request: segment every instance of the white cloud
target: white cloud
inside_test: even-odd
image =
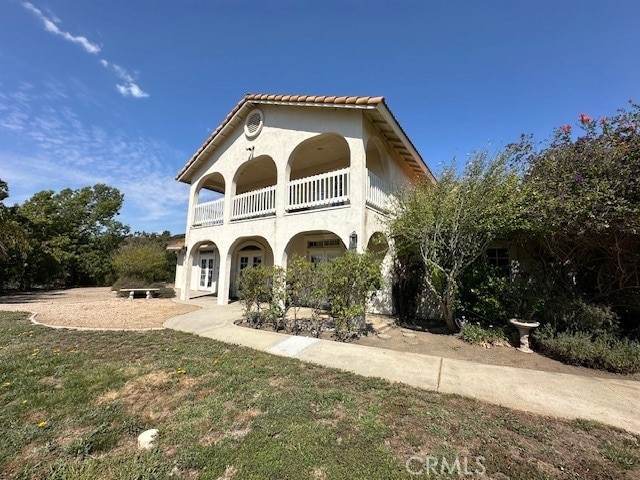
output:
[[[186,218],[188,187],[175,181],[174,176],[187,156],[164,143],[118,125],[103,124],[85,124],[66,98],[69,91],[60,91],[59,85],[43,81],[43,87],[32,87],[28,96],[15,94],[25,89],[6,89],[0,96],[3,108],[0,112],[0,177],[8,181],[13,201],[22,201],[41,189],[77,188],[101,182],[118,188],[125,196],[121,219],[135,230],[161,231],[167,229],[175,232],[183,231]],[[49,89],[53,89],[57,95],[52,95]]]
[[[149,97],[149,94],[140,89],[139,86],[134,83],[129,83],[125,85],[116,84],[116,86],[118,91],[124,96],[132,96],[136,98],[144,98]]]
[[[22,2],[23,7],[31,12],[42,21],[45,30],[61,37],[70,42],[80,45],[87,52],[91,54],[96,54],[101,51],[101,47],[97,44],[93,43],[83,36],[75,36],[59,28],[57,23],[61,23],[60,19],[53,15],[49,17],[31,3],[29,2]],[[150,97],[135,81],[135,78],[124,68],[103,58],[98,61],[106,69],[112,69],[116,75],[125,84],[116,84],[116,88],[119,93],[125,97],[144,98]]]
[[[102,58],[100,63],[106,68],[112,67],[111,68],[121,80],[125,82],[124,84],[117,84],[116,87],[119,93],[125,97],[130,96],[137,98],[146,98],[150,95],[144,91],[136,84],[133,76],[124,68],[114,63],[110,63]]]
[[[55,23],[61,21],[56,17],[52,18],[48,17],[39,9],[29,2],[23,2],[22,4],[26,9],[30,11],[43,22],[45,30],[61,37],[68,41],[79,45],[87,52],[91,54],[96,54],[101,51],[100,46],[90,41],[85,36],[75,36],[67,32],[60,29]]]

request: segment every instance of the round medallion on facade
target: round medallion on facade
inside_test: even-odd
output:
[[[251,139],[257,137],[261,131],[264,124],[264,115],[262,111],[258,109],[253,109],[249,114],[246,119],[244,127],[244,131],[246,136]]]

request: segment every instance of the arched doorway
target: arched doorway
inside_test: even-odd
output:
[[[237,298],[239,294],[238,287],[238,276],[240,272],[246,268],[252,268],[260,265],[273,266],[274,262],[273,251],[268,241],[262,237],[257,236],[253,237],[245,237],[237,240],[230,250],[229,256],[229,260],[231,264],[230,298]]]
[[[190,291],[206,292],[217,295],[218,291],[218,286],[220,266],[220,254],[217,245],[211,241],[203,241],[194,245],[191,249],[189,254],[190,270],[190,277],[188,283]]]

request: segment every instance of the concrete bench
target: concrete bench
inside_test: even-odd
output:
[[[133,301],[135,292],[145,292],[146,296],[146,299],[151,299],[151,292],[156,292],[160,290],[159,288],[133,288],[125,289],[127,288],[123,288],[118,291],[123,292],[129,292],[128,298]]]

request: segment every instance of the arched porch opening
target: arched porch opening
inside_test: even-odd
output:
[[[334,206],[349,203],[349,177],[351,157],[349,146],[345,138],[336,133],[325,133],[303,141],[295,148],[290,157],[287,166],[287,197],[286,210],[293,211]]]
[[[239,294],[238,287],[238,276],[243,269],[248,268],[252,268],[261,265],[270,266],[274,266],[274,259],[273,250],[270,244],[264,237],[258,236],[243,237],[236,240],[229,250],[228,257],[228,262],[230,262],[230,272],[229,293],[230,298],[238,298]]]
[[[187,298],[200,295],[205,292],[214,296],[218,294],[218,288],[220,269],[220,253],[218,247],[215,242],[207,240],[197,243],[190,248],[188,259],[190,268],[185,272],[188,276],[187,281]]]
[[[387,239],[383,232],[376,232],[371,235],[367,244],[366,251],[372,254],[379,259],[384,259],[389,251],[389,244]]]
[[[335,258],[348,250],[339,236],[329,230],[302,231],[293,236],[286,245],[283,261],[283,265],[287,265],[290,259],[295,255],[302,257],[314,264],[318,264],[331,262]]]
[[[389,315],[393,313],[392,280],[393,258],[388,239],[384,233],[379,231],[373,233],[368,240],[366,251],[371,254],[381,262],[381,272],[383,279],[381,288],[374,293],[368,302],[367,309],[369,312]]]

